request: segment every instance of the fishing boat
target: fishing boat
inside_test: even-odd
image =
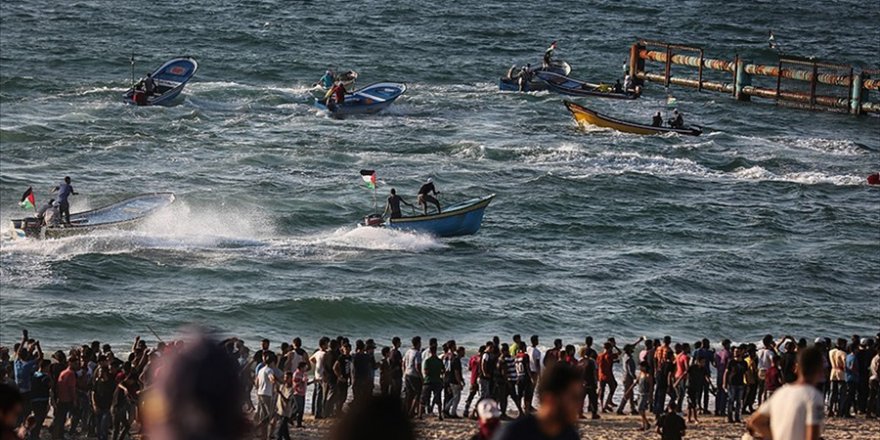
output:
[[[447,207],[440,214],[417,215],[385,220],[381,214],[373,214],[365,218],[360,226],[384,227],[392,229],[405,230],[424,233],[439,237],[451,237],[475,234],[480,229],[485,209],[494,198],[495,193],[484,197],[472,199]]]
[[[172,204],[176,197],[171,193],[153,193],[135,196],[97,209],[71,214],[70,223],[51,226],[44,225],[42,219],[32,217],[12,220],[12,237],[21,239],[28,238],[46,239],[57,238],[90,233],[100,230],[115,228],[120,229],[129,229],[135,226],[141,221],[158,210]]]
[[[543,81],[548,89],[559,94],[573,96],[610,98],[615,99],[635,99],[639,97],[639,93],[633,90],[625,91],[614,91],[612,86],[605,84],[596,84],[574,79],[556,72],[542,71],[535,74],[539,80]]]
[[[702,132],[702,127],[696,126],[683,128],[661,127],[630,122],[607,116],[567,100],[563,100],[565,105],[579,124],[586,124],[609,128],[628,133],[644,135],[651,135],[667,133],[677,133],[682,135],[699,136]]]
[[[559,74],[566,75],[570,74],[572,68],[565,60],[554,60],[549,67],[540,67],[533,69],[529,79],[522,84],[522,90],[520,90],[520,77],[523,75],[522,68],[514,66],[510,68],[506,76],[499,79],[499,89],[503,91],[520,91],[527,92],[547,90],[547,84],[534,75],[538,72],[553,72]]]
[[[315,99],[315,106],[321,110],[338,117],[349,115],[364,114],[371,114],[376,113],[387,108],[399,97],[406,91],[406,85],[402,83],[381,82],[369,85],[354,92],[346,95],[342,104],[337,104],[331,100],[329,104],[325,101],[319,99]]]
[[[129,89],[123,96],[123,101],[128,104],[143,106],[162,105],[170,105],[174,99],[180,95],[188,81],[193,77],[199,67],[195,59],[188,57],[180,57],[168,61],[155,70],[151,75],[155,82],[156,90],[154,94],[146,97],[143,90],[136,85]]]

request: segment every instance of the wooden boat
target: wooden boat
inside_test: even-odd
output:
[[[376,113],[387,108],[399,97],[406,91],[406,85],[402,83],[381,82],[369,85],[346,96],[342,104],[337,104],[331,101],[328,103],[322,100],[316,99],[315,106],[320,109],[338,117],[357,114],[369,114]]]
[[[522,68],[514,66],[508,71],[508,75],[499,79],[499,89],[503,91],[518,91],[527,92],[547,90],[547,84],[535,76],[535,72],[553,72],[565,75],[570,74],[572,68],[565,60],[555,60],[551,65],[546,68],[540,66],[532,70],[531,77],[523,83],[521,91],[520,88],[520,77],[522,74]]]
[[[199,67],[195,59],[188,57],[182,57],[169,60],[154,71],[151,75],[155,82],[156,88],[154,95],[148,96],[143,96],[143,91],[136,86],[129,89],[123,96],[123,101],[128,104],[143,106],[154,105],[169,105],[182,91],[187,82],[193,77]]]
[[[702,128],[698,126],[687,127],[678,129],[670,127],[658,127],[625,121],[604,115],[570,101],[564,100],[565,105],[579,124],[587,124],[601,127],[610,128],[623,132],[644,135],[651,135],[667,133],[677,133],[682,135],[699,136],[702,132]]]
[[[12,238],[60,238],[68,236],[90,233],[100,229],[119,228],[124,229],[134,227],[142,220],[156,211],[173,203],[175,196],[171,193],[154,193],[135,196],[107,206],[92,210],[71,214],[70,223],[51,226],[44,225],[42,220],[34,217],[12,220]]]
[[[494,198],[495,194],[466,201],[447,207],[440,214],[418,215],[384,220],[381,214],[373,214],[365,218],[360,226],[386,227],[392,229],[398,229],[425,233],[439,237],[451,237],[475,234],[480,229],[485,209]]]
[[[571,78],[565,75],[553,72],[542,71],[536,73],[537,78],[544,82],[549,90],[560,94],[572,96],[595,97],[618,99],[637,99],[640,95],[635,91],[631,91],[615,92],[611,86],[600,84],[595,84]]]

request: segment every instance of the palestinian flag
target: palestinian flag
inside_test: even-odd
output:
[[[377,178],[375,170],[367,170],[365,169],[360,171],[361,176],[368,188],[372,189],[376,189]]]
[[[23,209],[35,209],[35,197],[31,186],[23,194],[20,203],[20,207]]]

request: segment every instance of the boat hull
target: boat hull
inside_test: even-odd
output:
[[[11,220],[13,238],[18,239],[32,238],[41,239],[50,239],[91,233],[99,230],[112,229],[131,229],[158,210],[174,202],[175,196],[170,193],[155,193],[139,195],[98,209],[70,214],[70,224],[66,225],[48,226],[43,225],[41,220],[33,217]]]
[[[439,237],[452,237],[476,234],[480,229],[486,208],[496,196],[493,194],[482,198],[468,201],[449,207],[440,214],[434,214],[423,216],[404,217],[396,219],[391,219],[379,225],[392,229],[424,233]]]
[[[499,90],[503,91],[530,92],[547,90],[548,88],[546,83],[535,76],[525,83],[521,91],[519,82],[517,77],[503,77],[499,78]],[[541,67],[537,68],[533,71],[535,73],[544,71],[557,73],[567,75],[571,72],[571,67],[566,61],[554,61],[554,64],[546,68]]]
[[[565,100],[564,103],[577,122],[582,125],[591,125],[608,128],[627,133],[643,135],[652,135],[668,133],[675,133],[683,135],[698,136],[702,133],[701,127],[694,127],[678,129],[669,127],[657,127],[625,121],[604,115],[569,101]]]
[[[194,59],[186,57],[172,59],[168,61],[155,70],[151,75],[156,82],[158,92],[142,101],[137,99],[136,94],[138,91],[131,87],[123,96],[123,102],[130,105],[147,106],[170,106],[181,93],[185,86],[194,75],[198,68],[198,64]]]
[[[578,80],[552,72],[538,72],[535,76],[544,83],[546,88],[556,93],[569,96],[590,97],[595,97],[615,99],[624,99],[629,100],[638,98],[639,94],[634,91],[621,92],[607,91],[600,90],[601,85]]]
[[[374,114],[390,107],[406,90],[406,85],[402,83],[385,83],[374,83],[345,96],[344,102],[338,105],[332,104],[329,106],[320,99],[315,99],[315,107],[336,117],[340,117],[352,115]]]

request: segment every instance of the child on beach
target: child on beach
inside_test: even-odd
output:
[[[309,364],[305,361],[301,361],[297,366],[296,370],[293,372],[292,379],[294,387],[294,401],[296,407],[293,414],[293,419],[295,419],[297,428],[303,428],[303,419],[305,408],[305,399],[307,386],[309,382],[307,372],[309,368]]]
[[[650,429],[650,424],[647,417],[647,412],[651,398],[651,383],[650,366],[648,362],[644,361],[640,363],[640,372],[636,383],[632,386],[638,386],[639,397],[638,412],[641,417],[641,424],[640,429],[645,431]]]
[[[765,383],[764,387],[766,391],[765,399],[769,398],[782,384],[778,365],[780,360],[779,356],[773,353],[771,360],[770,365],[765,374]]]
[[[707,384],[709,379],[706,374],[704,358],[698,358],[688,367],[687,374],[687,387],[688,423],[693,423],[698,424],[698,414],[700,397],[703,389]]]

